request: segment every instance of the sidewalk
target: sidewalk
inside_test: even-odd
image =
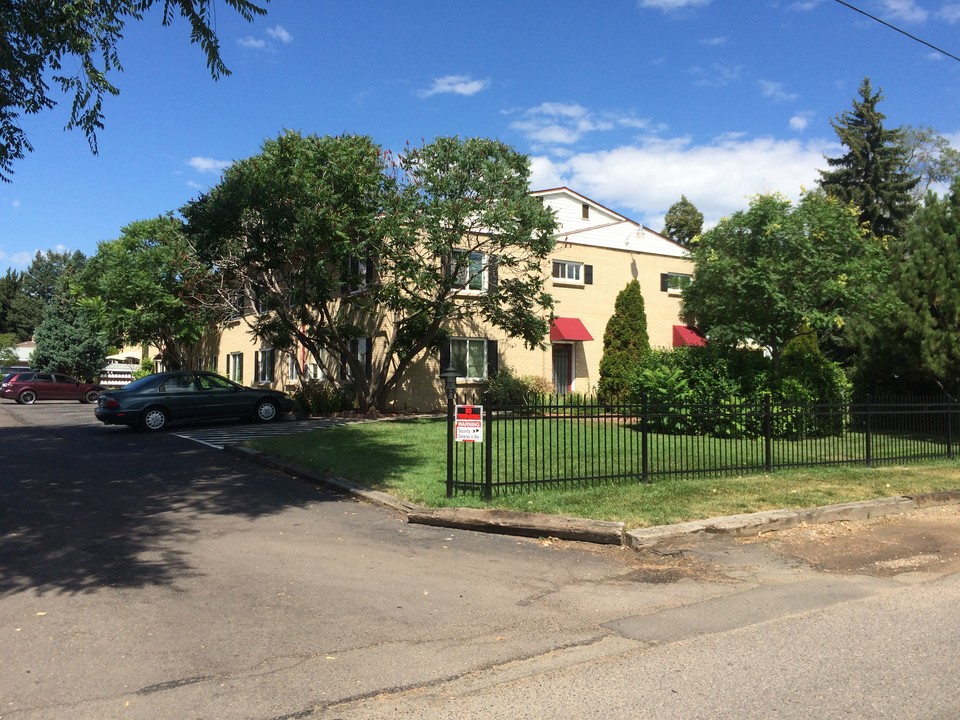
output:
[[[496,509],[487,510],[472,508],[423,508],[381,491],[370,490],[344,478],[321,477],[303,468],[272,458],[252,449],[238,446],[225,446],[228,452],[260,464],[395,510],[413,523],[530,537],[552,537],[565,540],[626,546],[635,550],[644,550],[681,539],[724,534],[735,537],[746,537],[800,526],[847,521],[860,521],[907,513],[931,506],[960,504],[960,490],[921,494],[795,510],[779,510],[736,515],[626,531],[624,523],[565,517]]]

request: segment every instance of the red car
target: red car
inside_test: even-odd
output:
[[[95,403],[105,388],[99,385],[80,382],[72,377],[63,374],[35,372],[16,372],[3,378],[0,384],[0,398],[11,399],[23,404],[32,404],[39,400],[77,400],[83,403]]]

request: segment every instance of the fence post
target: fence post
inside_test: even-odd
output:
[[[947,457],[953,459],[954,454],[952,437],[953,433],[952,428],[952,421],[954,410],[954,400],[951,394],[947,394]]]
[[[868,467],[872,467],[872,448],[871,425],[871,417],[872,399],[869,393],[865,397],[865,460]]]
[[[454,398],[448,395],[447,408],[447,466],[446,489],[446,496],[449,498],[453,497],[453,467],[454,445]]]
[[[492,405],[486,409],[486,415],[484,421],[485,425],[484,470],[484,478],[483,499],[487,501],[492,501],[492,490],[493,484],[492,479],[493,461],[493,407]]]
[[[764,450],[765,458],[764,462],[766,472],[772,472],[772,415],[771,400],[769,395],[765,395],[764,400]]]
[[[641,463],[642,467],[641,476],[641,481],[645,483],[649,481],[648,431],[649,418],[648,409],[648,401],[647,394],[644,392],[641,397]]]

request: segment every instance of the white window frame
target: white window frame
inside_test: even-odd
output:
[[[561,284],[581,286],[585,285],[584,276],[584,263],[580,262],[554,259],[552,262],[552,276],[554,284]]]
[[[484,381],[488,379],[488,360],[487,355],[488,341],[484,338],[473,338],[459,337],[450,339],[450,364],[458,370],[459,379],[469,382]],[[471,374],[471,352],[476,353],[479,345],[480,374]],[[474,370],[478,358],[474,356]],[[454,347],[462,347],[462,350],[457,351]],[[464,363],[458,362],[461,357]],[[459,375],[462,370],[463,374]]]
[[[479,251],[473,251],[461,249],[454,249],[451,270],[455,275],[453,285],[460,293],[485,293],[488,289],[488,270],[486,254]],[[467,262],[463,262],[462,257],[467,255]]]
[[[295,353],[287,353],[287,378],[288,382],[293,383],[297,382],[299,380],[300,372],[299,364]]]
[[[227,375],[230,380],[242,384],[243,382],[243,352],[232,352],[227,354]]]
[[[684,273],[677,273],[667,272],[668,286],[666,292],[672,296],[678,296],[683,295],[684,287],[689,285],[692,280],[692,275]],[[670,284],[680,280],[682,284]]]
[[[257,384],[268,384],[273,382],[275,373],[274,364],[274,350],[271,348],[262,348],[257,350],[256,375],[253,381]]]

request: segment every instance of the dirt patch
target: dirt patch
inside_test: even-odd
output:
[[[829,573],[860,574],[883,577],[909,572],[923,572],[941,574],[960,571],[960,506],[947,506],[922,509],[908,514],[855,522],[848,521],[817,525],[805,525],[789,530],[769,533],[753,538],[739,540],[744,544],[764,544],[779,555],[802,562],[820,571]]]

